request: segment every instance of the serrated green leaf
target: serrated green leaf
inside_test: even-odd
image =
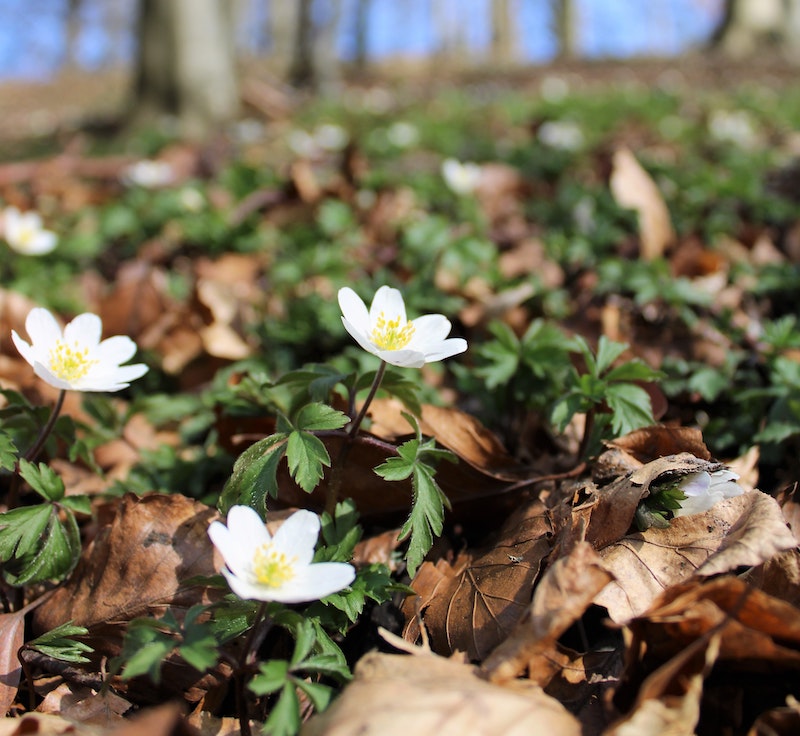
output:
[[[84,495],[70,495],[65,497],[60,501],[60,505],[65,507],[77,513],[91,516],[92,512],[91,503],[91,497]]]
[[[323,476],[323,468],[331,465],[330,457],[322,441],[316,436],[304,431],[292,431],[288,438],[286,454],[290,472],[293,478],[304,491],[311,493],[317,485]]]
[[[433,468],[423,463],[419,462],[414,465],[412,477],[413,498],[411,511],[398,536],[400,540],[410,537],[406,559],[409,573],[412,577],[432,545],[434,538],[440,535],[443,529],[444,511],[446,498],[434,480]]]
[[[0,561],[7,562],[12,559],[32,555],[39,545],[41,536],[44,532],[50,520],[53,508],[51,504],[41,504],[33,506],[17,508],[0,514]]]
[[[265,501],[267,495],[277,496],[277,469],[286,450],[288,434],[278,433],[261,440],[245,450],[235,462],[232,474],[222,492],[218,506],[221,513],[226,513],[234,505],[248,505],[264,515],[266,510]]]
[[[0,469],[12,471],[15,469],[18,457],[18,452],[13,440],[6,432],[0,430]]]
[[[139,648],[135,650],[127,660],[121,675],[123,680],[128,680],[141,675],[147,675],[155,684],[159,684],[161,679],[161,664],[174,647],[174,643],[171,638],[154,638],[153,640],[143,643]]]
[[[296,736],[300,728],[300,708],[294,682],[287,682],[282,689],[280,697],[273,707],[263,729],[263,733],[269,736]]]
[[[348,562],[351,558],[356,545],[360,540],[363,534],[363,529],[358,523],[359,516],[354,502],[350,498],[336,504],[333,519],[327,512],[323,512],[321,519],[321,536],[324,544],[315,551],[314,562],[331,561]]]
[[[270,660],[259,665],[259,674],[255,675],[247,686],[255,694],[260,696],[269,694],[275,692],[280,689],[286,684],[289,672],[289,663],[284,660]]]
[[[88,635],[88,628],[73,625],[70,621],[51,630],[31,641],[27,642],[26,646],[42,653],[51,658],[74,663],[83,663],[91,661],[83,655],[95,651],[92,647],[84,642],[76,641],[71,637]]]
[[[73,514],[67,509],[60,520],[53,506],[51,508],[51,514],[47,528],[44,534],[44,541],[31,559],[26,561],[25,567],[20,574],[10,581],[14,585],[20,586],[32,583],[63,579],[74,568],[80,554],[80,535],[77,523]]]
[[[598,346],[596,358],[596,372],[593,374],[598,377],[604,374],[628,347],[627,343],[619,343],[608,339],[605,335],[601,335],[598,342]]]
[[[294,669],[307,657],[315,643],[316,637],[313,627],[309,620],[303,619],[294,631],[295,641],[295,647],[290,662],[290,667]]]
[[[609,371],[603,378],[608,383],[622,381],[630,382],[639,381],[653,381],[663,377],[663,373],[651,367],[639,359],[633,359]]]
[[[49,466],[40,462],[38,466],[22,458],[20,461],[20,466],[19,473],[22,478],[27,481],[31,488],[48,501],[59,501],[64,497],[65,489],[63,481]]]
[[[341,428],[349,422],[349,417],[342,412],[322,403],[311,403],[302,407],[295,417],[294,425],[297,430],[314,431],[329,430],[333,430]]]
[[[627,383],[619,383],[608,386],[606,394],[606,400],[612,412],[612,428],[617,437],[642,427],[652,425],[654,421],[650,397],[644,389],[636,385]]]
[[[563,432],[575,414],[585,412],[590,408],[591,404],[585,397],[574,391],[572,391],[558,399],[551,410],[550,420],[554,426],[559,432]]]
[[[321,712],[327,708],[330,702],[334,690],[330,686],[301,679],[295,678],[295,685],[305,693],[311,701],[316,711]]]
[[[390,457],[382,464],[374,468],[374,472],[385,480],[390,481],[398,481],[406,479],[413,473],[414,463],[414,458],[410,459],[403,457]],[[417,442],[415,439],[410,442]]]

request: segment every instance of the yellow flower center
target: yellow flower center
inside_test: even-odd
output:
[[[415,331],[414,325],[409,319],[405,325],[400,326],[400,318],[399,316],[393,320],[386,320],[383,310],[377,319],[376,324],[371,333],[371,340],[379,349],[392,351],[401,349],[408,345]]]
[[[89,349],[85,347],[81,348],[76,340],[71,346],[64,341],[59,339],[50,351],[50,371],[59,378],[68,382],[73,382],[85,376],[91,367],[99,361],[89,358]]]
[[[295,576],[294,565],[296,558],[288,558],[284,552],[276,550],[272,543],[268,542],[258,547],[255,552],[253,560],[253,571],[258,582],[272,588],[278,588],[290,580]]]

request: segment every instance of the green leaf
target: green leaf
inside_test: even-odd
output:
[[[587,399],[576,391],[572,391],[557,400],[551,411],[551,415],[550,419],[552,423],[559,432],[563,432],[575,414],[586,412],[592,406],[592,402]]]
[[[52,501],[59,501],[64,497],[65,489],[62,479],[45,463],[41,463],[37,466],[22,458],[20,461],[20,468],[19,473],[37,493],[47,500]]]
[[[4,431],[0,430],[0,469],[12,471],[15,469],[18,455],[17,449],[11,436]]]
[[[200,605],[195,605],[190,608],[184,620],[183,631],[183,641],[178,648],[178,652],[185,661],[200,672],[204,672],[216,665],[219,658],[218,651],[218,643],[213,634],[214,628],[210,622],[197,622],[197,617],[205,611],[207,607]]]
[[[323,476],[323,466],[330,466],[330,457],[322,441],[316,436],[304,431],[294,431],[289,434],[286,453],[290,472],[293,478],[304,491],[311,493],[317,485]]]
[[[606,400],[612,412],[612,428],[616,436],[624,435],[631,431],[654,423],[650,397],[644,389],[633,384],[625,383],[619,383],[608,386],[606,394]]]
[[[263,733],[272,736],[296,736],[300,728],[300,707],[294,682],[285,683],[278,700],[272,709],[264,727]]]
[[[122,674],[122,679],[126,680],[146,674],[155,684],[159,684],[161,679],[161,667],[163,660],[167,657],[174,647],[174,641],[170,638],[166,638],[162,633],[162,637],[155,637],[151,640],[143,643],[131,655],[125,664]]]
[[[52,504],[40,504],[34,506],[22,507],[0,514],[0,560],[6,562],[14,558],[20,558],[34,553],[39,544],[41,537],[50,521],[52,509]]]
[[[84,495],[70,495],[65,497],[60,501],[60,505],[65,507],[77,513],[91,516],[92,512],[91,505],[91,497]]]
[[[32,583],[63,579],[75,566],[81,551],[79,530],[74,515],[66,509],[61,521],[54,506],[50,506],[51,514],[42,545],[30,560],[25,559],[25,565],[22,571],[15,579],[11,580],[12,584],[19,586]]]
[[[410,514],[400,531],[398,539],[410,538],[406,559],[409,573],[412,577],[433,543],[434,538],[442,534],[445,505],[448,501],[434,479],[434,469],[425,463],[417,462],[414,466],[412,476],[413,503]]]
[[[302,619],[298,626],[294,630],[295,640],[295,647],[290,662],[290,666],[294,669],[307,657],[314,645],[316,640],[315,632],[311,623],[306,619]]]
[[[67,622],[31,641],[27,642],[26,646],[42,653],[51,658],[74,663],[83,663],[91,661],[83,655],[94,651],[92,647],[82,641],[75,641],[72,637],[89,635],[88,629],[80,626],[74,626],[71,622]]]
[[[628,347],[627,343],[619,343],[608,339],[604,334],[599,339],[596,360],[596,372],[593,374],[598,377],[604,374]]]
[[[633,359],[611,370],[604,376],[604,380],[609,383],[622,381],[629,382],[641,381],[646,382],[654,381],[665,376],[662,372],[652,368],[641,360],[637,359]]]
[[[220,511],[225,514],[233,505],[247,505],[265,515],[265,501],[267,494],[277,496],[277,469],[286,449],[288,434],[278,433],[261,440],[245,450],[235,462],[232,474],[222,492],[218,505]]]
[[[270,660],[259,665],[259,674],[255,675],[249,683],[248,688],[255,694],[261,696],[273,693],[285,686],[288,677],[289,669],[289,663],[284,660]]]
[[[321,712],[325,710],[328,706],[332,697],[333,690],[330,686],[319,683],[311,682],[297,678],[294,679],[295,685],[305,693],[311,701],[316,711]]]
[[[385,480],[390,481],[397,481],[404,480],[409,477],[413,473],[416,450],[410,460],[408,457],[395,457],[389,458],[382,464],[374,468],[374,472]],[[412,443],[418,446],[419,440],[409,440],[400,447],[405,447]]]
[[[311,403],[302,407],[295,417],[294,425],[297,430],[315,431],[340,429],[349,422],[349,417],[342,412],[322,403]]]

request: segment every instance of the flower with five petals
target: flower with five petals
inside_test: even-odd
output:
[[[351,288],[345,287],[339,290],[338,299],[345,328],[364,350],[374,354],[387,363],[397,366],[421,368],[425,363],[441,360],[463,352],[467,349],[467,341],[461,338],[447,338],[452,325],[445,316],[440,314],[425,315],[412,320],[407,319],[403,297],[398,290],[387,286],[383,286],[378,289],[368,310],[365,304]]]
[[[232,591],[242,599],[291,603],[298,603],[319,600],[348,586],[355,578],[355,568],[348,563],[334,562],[312,563],[314,551],[320,529],[320,522],[317,515],[307,510],[297,511],[284,521],[274,535],[270,534],[257,512],[248,506],[238,505],[228,510],[227,525],[215,520],[209,527],[208,534],[227,565],[222,571]]]
[[[67,324],[63,331],[52,314],[44,308],[34,308],[27,315],[25,326],[32,343],[27,342],[12,330],[12,339],[19,352],[42,380],[58,389],[92,392],[115,392],[127,387],[131,381],[142,376],[149,368],[143,364],[121,365],[133,357],[137,349],[136,345],[128,336],[114,336],[101,341],[102,321],[97,315],[90,313],[81,314]]]
[[[23,213],[15,207],[9,206],[4,209],[2,216],[2,234],[11,249],[20,254],[37,256],[49,253],[56,247],[57,237],[55,233],[44,228],[41,217],[37,212],[31,211]]]

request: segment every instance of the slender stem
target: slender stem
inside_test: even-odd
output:
[[[62,389],[59,394],[55,404],[47,421],[40,431],[36,440],[23,456],[25,460],[32,462],[37,458],[50,434],[61,411],[67,391]],[[19,488],[21,477],[19,474],[19,466],[17,463],[17,471],[10,481],[6,502],[7,511],[16,508],[19,498]]]
[[[368,408],[375,396],[385,374],[387,363],[382,360],[379,368],[378,368],[369,392],[364,402],[358,415],[351,425],[348,434],[351,440],[355,437],[362,422],[366,415]]]
[[[30,449],[25,454],[25,459],[31,462],[35,460],[45,443],[53,428],[62,408],[66,394],[66,390],[62,389],[60,392],[52,411],[46,423],[42,428],[36,441]]]
[[[384,376],[387,365],[386,361],[382,361],[376,373],[368,394],[363,403],[361,409],[348,430],[336,460],[333,464],[326,491],[326,501],[325,510],[333,517],[343,477],[343,471],[351,446],[366,415],[369,407],[376,394]]]
[[[265,620],[268,606],[268,602],[262,602],[254,619],[253,624],[241,653],[235,678],[235,693],[236,707],[242,736],[251,736],[250,721],[245,690],[245,683],[249,668],[255,661],[258,649],[270,627],[262,625]]]
[[[585,421],[584,431],[578,451],[578,461],[585,459],[589,448],[594,430],[596,412],[593,407],[587,411]]]

